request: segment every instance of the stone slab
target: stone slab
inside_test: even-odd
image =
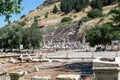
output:
[[[32,80],[51,80],[51,76],[35,76],[30,79]]]
[[[56,79],[57,80],[80,80],[81,76],[79,75],[67,74],[61,74],[57,76]]]

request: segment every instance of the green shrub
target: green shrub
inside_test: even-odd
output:
[[[23,27],[26,25],[26,22],[24,21],[20,22],[19,21],[19,25]]]
[[[84,22],[86,22],[90,20],[91,19],[87,17],[83,17],[79,20],[78,25],[79,25]]]
[[[25,17],[26,15],[25,14],[21,16],[21,19]]]
[[[61,23],[72,21],[72,18],[69,17],[65,17],[61,19]]]
[[[101,11],[98,9],[91,9],[93,10],[89,11],[87,16],[90,18],[94,18],[92,19],[99,17],[103,16],[102,15],[102,11]]]
[[[46,12],[45,16],[44,14],[45,18],[48,18],[48,14],[50,13]]]

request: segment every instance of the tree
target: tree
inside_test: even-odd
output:
[[[30,28],[27,28],[23,30],[23,42],[22,42],[25,48],[27,48],[32,47],[33,49],[33,53],[34,51],[34,50],[36,47],[40,47],[40,44],[42,40],[42,34],[41,30],[40,30],[37,28],[38,22],[39,21],[35,18],[33,23]]]
[[[16,14],[20,13],[21,8],[20,3],[21,5],[22,0],[0,0],[0,15],[3,16],[1,15],[5,16],[6,19],[4,20],[9,21],[9,19],[11,16],[11,14]]]
[[[116,2],[116,0],[102,0],[102,5],[105,6],[110,5]]]
[[[8,48],[8,33],[10,29],[8,27],[4,27],[0,29],[0,45],[1,43],[0,47],[3,48],[3,51],[7,50],[5,49]]]
[[[75,10],[77,12],[81,11],[82,9],[88,6],[90,2],[88,1],[90,0],[59,0],[61,1],[60,8],[62,12],[68,13],[73,10]]]
[[[100,10],[102,10],[102,0],[92,0],[91,3],[91,5],[90,5],[93,9],[97,9],[96,8]]]
[[[100,30],[98,26],[94,26],[96,27],[93,27],[87,31],[86,36],[86,41],[90,43],[90,46],[94,46],[100,44],[101,34]]]
[[[93,27],[87,31],[86,36],[87,41],[89,42],[91,46],[94,46],[100,44],[107,45],[105,44],[110,44],[111,43],[111,39],[112,41],[114,36],[113,32],[113,28],[109,26],[111,25],[107,24],[104,24],[102,27],[97,25],[94,27]]]
[[[110,13],[112,16],[112,18],[111,18],[113,22],[112,23],[115,28],[120,29],[120,0],[117,0],[118,3],[116,7],[110,11]]]
[[[102,15],[102,11],[101,11],[98,9],[92,9],[92,10],[88,12],[87,16],[90,18],[95,18],[103,16]]]
[[[88,1],[90,0],[75,0],[74,5],[74,9],[78,12],[82,10],[84,8],[88,6],[90,2]]]
[[[1,48],[4,48],[4,52],[6,48],[12,49],[11,50],[11,52],[13,48],[14,48],[18,49],[20,44],[21,44],[22,40],[22,36],[21,29],[20,27],[12,27],[14,28],[2,27],[4,28],[0,29],[1,38],[0,42],[1,46]]]
[[[55,5],[53,9],[53,13],[57,13],[58,11],[58,9],[56,5]]]

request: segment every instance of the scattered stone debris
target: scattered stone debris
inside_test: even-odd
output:
[[[36,67],[34,67],[34,72],[38,71],[37,72],[40,70],[39,69],[36,65]]]
[[[19,62],[12,57],[11,56],[9,62],[12,63],[17,63]]]

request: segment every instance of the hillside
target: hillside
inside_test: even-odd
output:
[[[42,5],[35,10],[29,11],[31,12],[27,15],[23,15],[25,16],[23,17],[17,21],[16,21],[9,26],[12,26],[19,25],[19,24],[24,22],[23,26],[26,27],[30,27],[34,20],[34,18],[37,18],[38,19],[38,23],[47,22],[51,22],[60,23],[61,19],[64,17],[71,17],[73,19],[73,23],[75,21],[79,21],[81,18],[86,16],[87,14],[91,9],[91,7],[89,6],[84,9],[84,12],[83,10],[80,12],[75,12],[74,10],[67,14],[63,14],[65,13],[61,12],[60,7],[60,2],[56,1],[57,2],[47,5]],[[103,13],[106,14],[116,5],[109,5],[111,6],[107,6],[103,7]],[[97,19],[93,19],[88,22],[89,24],[94,25],[92,24],[97,24],[101,18],[95,18]],[[54,7],[55,4],[59,10],[56,14],[53,14],[52,11]],[[110,17],[103,17],[105,18],[103,22],[107,22],[110,21],[109,18]],[[45,14],[48,13],[48,17],[46,18],[45,19]]]

